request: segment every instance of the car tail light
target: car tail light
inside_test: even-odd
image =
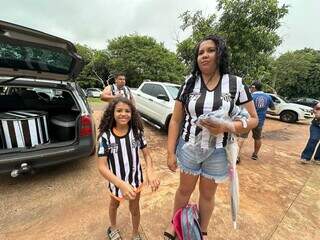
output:
[[[81,116],[80,124],[81,122],[80,129],[80,137],[89,136],[92,134],[92,121],[90,116],[88,115],[83,115],[85,116]]]

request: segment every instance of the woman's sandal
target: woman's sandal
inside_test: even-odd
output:
[[[165,231],[164,234],[164,240],[175,240],[176,238],[176,237],[169,233]]]
[[[143,240],[143,239],[140,234],[134,237],[133,236],[133,240]]]

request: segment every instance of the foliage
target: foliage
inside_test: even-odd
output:
[[[196,44],[203,38],[208,35],[216,33],[216,18],[215,14],[210,15],[206,18],[202,15],[202,11],[197,11],[192,15],[191,11],[187,11],[178,17],[183,21],[183,23],[180,28],[185,31],[188,27],[192,28],[192,33],[190,37],[181,42],[177,44],[177,53],[180,58],[183,59],[184,63],[190,66],[192,63]]]
[[[282,41],[275,31],[280,27],[280,21],[288,11],[288,6],[284,5],[278,8],[278,0],[218,0],[218,10],[222,14],[217,22],[215,14],[211,14],[207,18],[203,17],[201,12],[197,12],[193,15],[186,11],[180,18],[183,20],[182,29],[184,30],[188,27],[192,27],[192,33],[190,37],[184,41],[178,44],[178,55],[183,58],[189,64],[193,58],[190,54],[191,50],[194,47],[194,43],[199,41],[204,35],[208,35],[213,33],[224,36],[230,49],[231,55],[231,71],[235,74],[246,78],[250,80],[255,79],[261,79],[261,76],[265,76],[270,70],[270,56]]]
[[[85,45],[76,44],[77,53],[81,56],[84,62],[84,67],[82,71],[78,76],[77,80],[82,88],[97,87],[102,88],[103,86],[102,79],[106,79],[109,74],[108,67],[108,56],[105,51],[101,50],[102,51],[92,49]]]
[[[106,81],[108,78],[110,74],[109,68],[109,64],[110,58],[107,52],[107,50],[96,50],[94,53],[93,61],[90,64],[95,77],[98,78],[101,83],[102,84],[106,85],[107,84]]]
[[[107,50],[110,56],[109,66],[110,72],[124,72],[128,80],[128,86],[135,87],[139,86],[142,81],[148,79],[155,81],[180,82],[185,74],[185,67],[176,56],[176,55],[165,48],[162,43],[158,43],[153,38],[146,36],[140,36],[135,34],[133,35],[122,36],[109,41]]]
[[[300,97],[304,96],[318,99],[320,91],[320,51],[315,50],[311,49],[305,49],[292,52],[288,52],[282,55],[275,61],[274,66],[272,73],[273,84],[279,94],[285,96],[289,98],[296,97]]]

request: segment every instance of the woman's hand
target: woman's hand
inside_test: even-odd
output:
[[[212,135],[217,135],[226,132],[235,132],[235,127],[232,121],[223,121],[219,119],[215,120],[211,119],[202,119],[201,121],[200,119],[200,124],[208,130]]]
[[[174,154],[168,154],[167,159],[167,165],[170,170],[174,172],[175,172],[177,168],[177,164],[176,155]]]
[[[159,179],[153,170],[154,169],[148,168],[147,167],[146,175],[147,179],[147,183],[151,188],[152,192],[156,191],[158,188],[160,184],[160,180]]]
[[[119,186],[119,190],[120,189],[125,199],[130,200],[134,200],[136,196],[136,193],[135,188],[128,183],[124,181],[123,180]]]

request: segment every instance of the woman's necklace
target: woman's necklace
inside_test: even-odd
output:
[[[215,73],[213,73],[210,77],[206,78],[208,80],[205,80],[205,77],[204,80],[204,82],[207,88],[208,89],[210,90],[215,88],[218,84],[219,83],[220,75]]]

